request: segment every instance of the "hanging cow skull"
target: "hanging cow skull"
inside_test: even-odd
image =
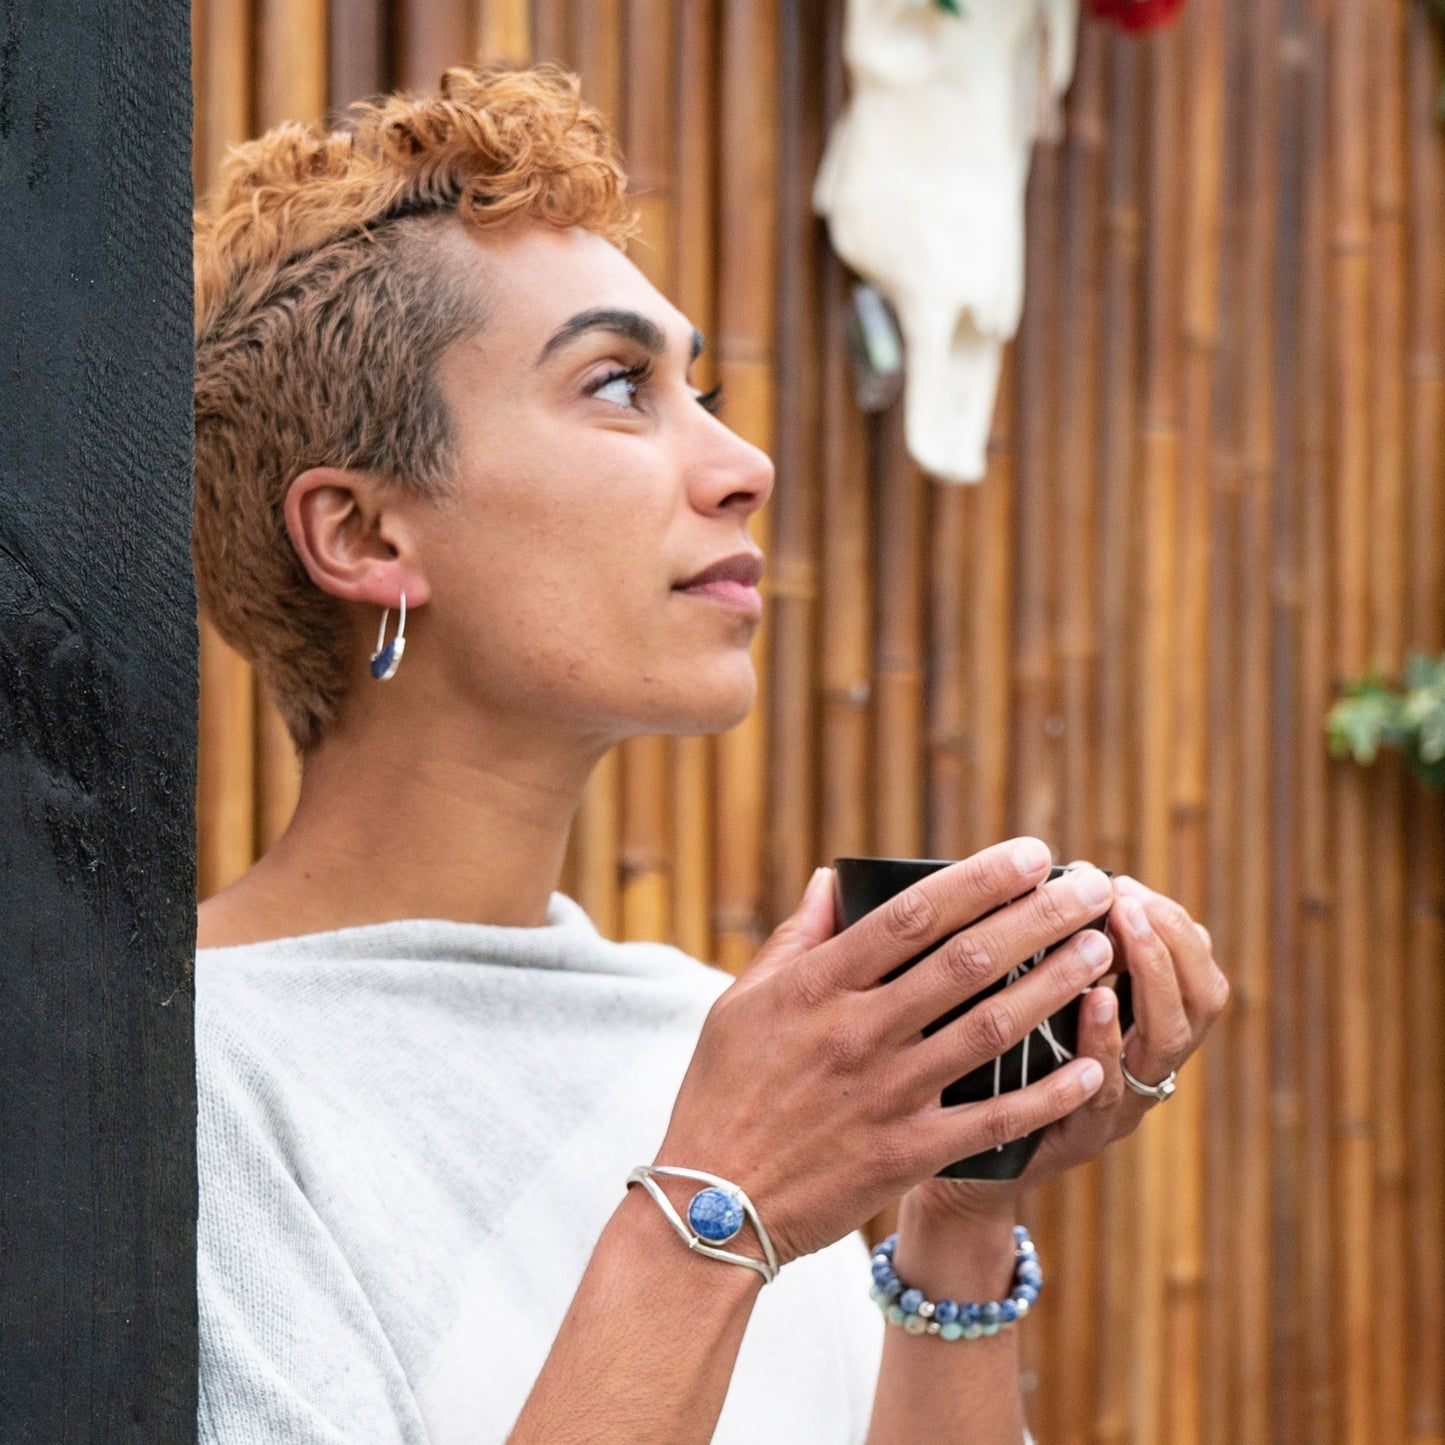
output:
[[[910,455],[932,476],[957,483],[982,478],[1004,344],[1017,330],[1022,307],[1024,193],[1033,140],[1054,114],[1073,73],[1078,0],[961,0],[961,15],[934,0],[849,0],[843,44],[851,78],[851,98],[829,138],[814,188],[814,210],[827,217],[834,249],[854,270],[878,286],[893,305],[906,343],[905,434]]]

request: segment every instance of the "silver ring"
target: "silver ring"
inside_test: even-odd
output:
[[[1171,1071],[1169,1075],[1157,1084],[1151,1085],[1144,1083],[1133,1076],[1128,1069],[1125,1057],[1125,1051],[1121,1051],[1119,1058],[1121,1070],[1126,1083],[1135,1093],[1160,1101],[1168,1099],[1176,1090],[1177,1071]]]

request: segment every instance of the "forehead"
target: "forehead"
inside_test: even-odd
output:
[[[663,331],[669,349],[681,347],[684,358],[692,353],[693,324],[653,286],[639,268],[616,247],[596,233],[575,227],[565,230],[526,220],[464,235],[464,242],[480,260],[487,279],[487,317],[480,342],[510,349],[508,354],[531,365],[557,330],[580,313],[600,309],[636,311],[655,323]]]

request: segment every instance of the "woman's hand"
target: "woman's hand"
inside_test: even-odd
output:
[[[1036,839],[1017,838],[931,874],[842,932],[836,932],[829,870],[819,870],[796,913],[776,930],[748,972],[719,997],[708,1014],[655,1163],[708,1170],[736,1182],[751,1196],[783,1262],[821,1248],[860,1226],[890,1201],[946,1164],[1071,1116],[1099,1087],[1108,1070],[1082,1057],[1026,1088],[978,1103],[941,1106],[943,1086],[1001,1054],[1110,969],[1113,949],[1098,929],[1069,936],[1103,913],[1115,895],[1107,876],[1087,866],[1048,883],[1049,849]],[[1068,937],[1043,964],[927,1037],[920,1031],[1034,954]],[[885,984],[884,976],[915,957],[919,962]]]
[[[1181,905],[1126,876],[1115,879],[1117,898],[1107,924],[1120,956],[1120,969],[1131,977],[1136,1019],[1126,1038],[1121,1036],[1116,999],[1111,988],[1094,988],[1082,1002],[1077,1057],[1093,1057],[1105,1069],[1105,1083],[1083,1107],[1048,1130],[1020,1180],[1007,1182],[927,1180],[914,1191],[908,1205],[939,1213],[992,1218],[1013,1214],[1019,1193],[1099,1154],[1108,1144],[1133,1132],[1155,1101],[1127,1087],[1118,1062],[1123,1051],[1130,1073],[1142,1082],[1154,1085],[1179,1068],[1196,1051],[1228,1001],[1229,984],[1215,962],[1210,935]]]

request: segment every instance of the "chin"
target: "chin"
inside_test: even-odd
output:
[[[655,709],[650,731],[671,735],[702,735],[726,732],[740,723],[752,712],[757,696],[757,679],[749,661],[745,676],[727,683],[715,677],[694,687],[682,690]]]

